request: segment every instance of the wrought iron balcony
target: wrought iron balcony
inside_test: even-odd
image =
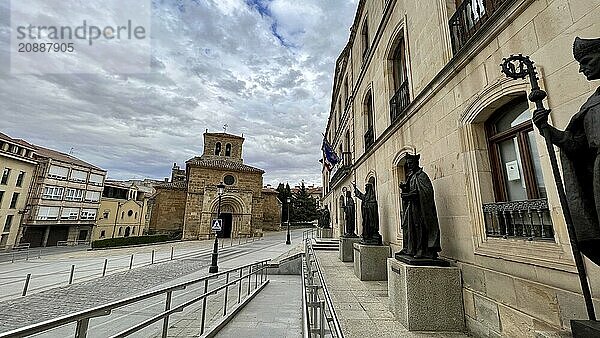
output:
[[[461,4],[456,8],[456,12],[451,18],[449,22],[453,52],[456,53],[461,49],[482,26],[485,22],[489,20],[499,8],[511,0],[463,0]]]
[[[341,161],[337,170],[333,175],[330,180],[329,185],[331,189],[338,182],[346,177],[351,171],[352,163],[351,152],[342,152],[342,156]]]
[[[391,123],[404,116],[406,109],[410,103],[410,98],[409,91],[408,80],[405,80],[400,86],[390,101],[390,117]]]
[[[367,130],[367,131],[364,135],[365,151],[367,151],[373,146],[374,142],[374,132],[372,127]]]
[[[529,200],[489,203],[483,205],[483,209],[485,221],[486,233],[488,237],[517,238],[522,238],[530,240],[539,239],[554,239],[553,227],[546,198],[534,200]]]

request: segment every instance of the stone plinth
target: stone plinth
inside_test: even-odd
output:
[[[317,237],[322,238],[333,238],[333,229],[331,228],[318,228],[317,235]]]
[[[362,281],[380,281],[387,280],[388,276],[386,264],[386,260],[391,256],[391,250],[389,246],[371,245],[365,245],[358,243],[353,243],[354,274]]]
[[[361,238],[355,237],[340,237],[339,252],[339,257],[342,262],[353,262],[354,258],[354,253],[353,244],[359,242]]]
[[[600,337],[600,321],[584,320],[571,320],[571,326],[573,338],[599,337]]]
[[[453,267],[425,266],[414,266],[403,263],[391,257],[387,262],[389,306],[392,313],[409,331],[464,331],[464,322],[461,277],[459,268]]]

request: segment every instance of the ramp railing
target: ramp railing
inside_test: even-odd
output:
[[[45,333],[55,335],[49,331],[66,325],[76,323],[75,334],[76,338],[86,337],[89,331],[93,331],[94,327],[90,325],[90,320],[96,318],[110,315],[115,310],[126,306],[139,305],[145,314],[150,309],[142,302],[164,296],[164,310],[132,326],[115,334],[110,335],[102,333],[103,336],[118,337],[125,337],[146,328],[155,323],[162,321],[162,331],[156,332],[156,336],[167,337],[169,328],[169,319],[175,313],[180,312],[198,302],[202,302],[202,306],[195,309],[202,312],[197,334],[204,337],[211,337],[216,331],[207,330],[207,315],[217,318],[218,325],[222,325],[224,317],[230,312],[237,311],[240,304],[244,304],[269,283],[266,259],[200,278],[145,293],[82,311],[6,332],[0,333],[0,337],[24,337],[32,335]],[[207,303],[209,296],[217,296],[219,291],[223,291],[222,308],[219,307],[217,313],[208,314]],[[195,286],[201,290],[199,295],[191,292],[192,296],[185,299],[178,305],[174,304],[174,293]],[[237,302],[234,301],[235,293],[237,293]],[[212,303],[211,310],[215,309]],[[145,330],[144,334],[149,335]],[[230,292],[234,293],[230,297]]]
[[[330,337],[343,338],[344,336],[329,293],[323,277],[319,263],[312,247],[311,241],[307,238],[305,241],[305,256],[303,257],[302,272],[302,279],[303,293],[302,297],[303,303],[303,338],[324,337]]]

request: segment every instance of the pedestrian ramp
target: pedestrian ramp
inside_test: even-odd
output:
[[[241,337],[249,338],[278,337],[302,337],[302,301],[301,294],[302,283],[300,275],[271,275],[269,283],[254,299],[243,308],[213,336],[218,338]]]

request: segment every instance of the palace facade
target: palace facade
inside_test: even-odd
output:
[[[461,269],[466,327],[476,336],[533,337],[536,332],[570,330],[569,319],[587,319],[584,302],[544,141],[530,121],[533,105],[526,99],[530,87],[527,80],[509,80],[499,70],[504,57],[520,53],[530,56],[536,63],[541,86],[549,93],[545,105],[551,109],[551,123],[561,129],[598,86],[580,74],[570,49],[576,36],[600,37],[600,2],[572,0],[360,0],[348,42],[337,60],[330,113],[325,135],[343,160],[331,173],[323,166],[323,202],[331,210],[334,230],[339,235],[343,233],[342,190],[351,188],[354,181],[361,190],[368,181],[375,185],[379,208],[380,230],[384,240],[396,252],[402,248],[400,182],[405,180],[405,155],[415,152],[421,153],[421,167],[432,178],[441,230],[442,256]],[[600,268],[585,260],[596,308],[600,310]]]

